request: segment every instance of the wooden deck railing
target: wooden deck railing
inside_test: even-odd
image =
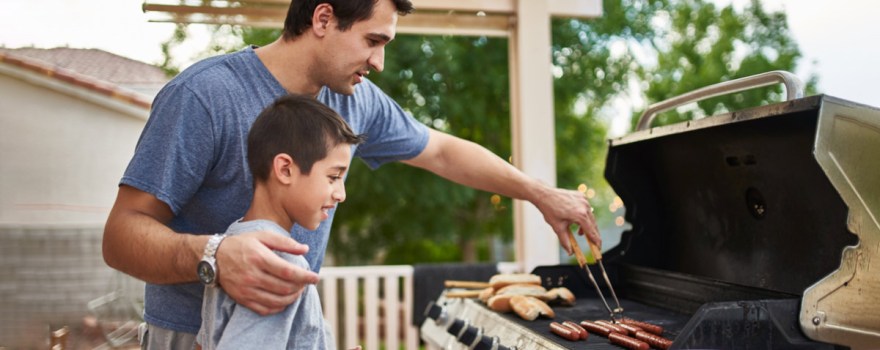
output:
[[[319,291],[323,305],[325,318],[337,339],[337,346],[341,349],[349,349],[360,344],[364,349],[411,350],[419,350],[419,337],[418,328],[411,325],[413,312],[422,312],[422,310],[413,310],[413,267],[408,265],[380,265],[374,266],[340,267],[325,267],[321,269]],[[516,271],[516,263],[498,263],[498,271],[507,273]]]
[[[413,286],[412,280],[413,266],[387,266],[329,267],[322,268],[320,273],[321,281],[319,288],[324,309],[324,315],[336,338],[339,349],[350,349],[359,344],[365,349],[380,349],[380,338],[384,349],[400,349],[401,340],[406,350],[418,350],[418,329],[409,323],[412,318]]]

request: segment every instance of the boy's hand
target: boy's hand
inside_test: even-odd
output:
[[[298,298],[307,284],[318,284],[318,275],[289,263],[274,253],[273,250],[283,251],[291,254],[302,255],[308,251],[308,246],[301,244],[290,238],[269,232],[254,232],[227,237],[217,250],[217,267],[220,286],[235,301],[261,315],[267,315],[279,312],[292,303]]]

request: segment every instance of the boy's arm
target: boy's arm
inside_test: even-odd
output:
[[[109,266],[150,283],[166,284],[197,282],[196,270],[209,236],[174,232],[167,225],[174,216],[168,205],[150,194],[122,184],[119,189],[117,198],[106,223],[103,239],[103,257]],[[297,298],[305,285],[317,283],[317,274],[289,264],[273,253],[272,249],[303,255],[309,248],[291,239],[267,232],[254,232],[225,239],[216,253],[219,282],[234,300],[260,314],[269,314],[279,312]]]
[[[426,169],[452,181],[481,190],[497,193],[513,198],[527,200],[536,206],[543,214],[546,222],[552,227],[564,249],[570,254],[571,250],[567,236],[570,224],[578,224],[590,240],[601,247],[601,241],[590,204],[580,192],[549,187],[535,179],[528,176],[512,165],[478,144],[431,129],[427,146],[418,156],[403,163]]]
[[[220,298],[215,301],[221,304],[222,310],[219,315],[212,315],[216,319],[214,324],[207,324],[203,318],[203,327],[213,327],[213,333],[219,333],[219,339],[215,350],[262,349],[287,349],[290,343],[317,348],[324,333],[320,331],[324,324],[320,303],[316,301],[318,296],[315,289],[309,289],[312,293],[296,300],[281,312],[267,316],[258,315],[249,309],[236,307],[227,299]],[[278,252],[279,257],[292,264],[306,269],[308,265],[304,258]],[[218,310],[215,305],[206,305],[202,307],[213,307],[208,310]],[[219,289],[217,294],[223,295],[223,291]]]

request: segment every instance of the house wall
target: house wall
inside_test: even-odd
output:
[[[0,224],[57,224],[78,223],[103,224],[115,198],[118,182],[131,156],[145,121],[144,117],[128,115],[98,104],[11,77],[0,75],[0,176]]]
[[[146,119],[147,111],[50,78],[28,73],[9,74],[0,68],[0,348],[21,349],[48,348],[49,331],[65,326],[81,330],[85,318],[91,315],[88,303],[122,286],[131,292],[127,294],[138,299],[142,293],[143,284],[105,266],[101,251],[101,241],[104,223],[115,198],[118,182],[131,156]],[[110,312],[135,317],[135,304],[115,303]],[[121,316],[101,315],[105,320]]]

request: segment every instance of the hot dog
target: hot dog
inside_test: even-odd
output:
[[[580,339],[583,340],[587,339],[589,335],[588,333],[584,328],[577,324],[571,321],[564,321],[563,324],[564,325],[575,330],[579,333]]]
[[[629,349],[636,350],[649,350],[650,347],[648,343],[622,334],[611,332],[608,337],[611,343],[615,344],[620,345]]]
[[[576,341],[580,339],[580,335],[577,331],[572,329],[557,322],[550,322],[550,328],[551,332],[561,337],[571,341]]]
[[[609,322],[611,321],[600,320],[595,321],[595,322],[608,328],[613,332],[619,333],[625,335],[629,332],[625,329],[616,324]]]
[[[628,335],[633,336],[634,336],[637,331],[644,331],[641,328],[636,326],[622,323],[616,323],[617,326],[626,330]]]
[[[672,341],[661,336],[646,332],[647,331],[639,331],[635,333],[635,338],[646,342],[653,347],[663,350],[667,349],[672,346]]]
[[[663,327],[645,322],[635,320],[627,318],[623,318],[620,322],[626,324],[636,326],[643,329],[644,331],[658,335],[662,335],[663,331],[664,331]]]
[[[580,326],[581,326],[591,333],[599,334],[599,335],[607,337],[611,330],[603,325],[598,324],[591,321],[585,320],[580,322]]]

